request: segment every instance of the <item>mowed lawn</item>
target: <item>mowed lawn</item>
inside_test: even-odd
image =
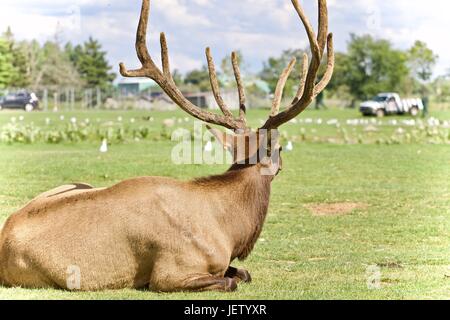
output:
[[[421,143],[401,144],[338,144],[297,142],[293,151],[283,153],[284,169],[274,183],[270,209],[262,235],[249,259],[234,265],[249,269],[254,283],[240,285],[236,293],[185,293],[167,294],[130,290],[83,293],[54,290],[35,290],[0,288],[0,299],[450,299],[450,145]],[[108,186],[127,178],[149,175],[176,177],[182,179],[222,173],[227,167],[223,165],[174,165],[171,160],[171,150],[176,143],[168,140],[145,139],[140,141],[128,140],[123,143],[111,145],[108,154],[99,154],[100,142],[49,144],[0,144],[0,225],[12,213],[38,194],[59,185],[74,182],[86,182],[99,186]],[[132,117],[140,121],[147,112],[87,112],[83,113],[65,113],[66,121],[72,117],[115,121],[119,115],[126,122]],[[43,125],[45,117],[58,118],[59,114],[0,112],[0,126],[21,115],[38,125]],[[359,117],[355,111],[333,111],[311,111],[303,116],[323,119]],[[160,121],[174,115],[185,117],[180,113],[157,113],[151,130],[161,130]],[[333,205],[342,209],[355,204],[356,210],[332,214],[318,204]],[[369,288],[368,281],[374,277],[373,270],[381,271],[380,286]],[[252,123],[257,124],[265,115],[263,111],[251,112]],[[330,131],[326,126],[316,126],[313,132]],[[450,121],[450,113],[442,112],[436,115]],[[284,130],[292,132],[298,129],[288,124]]]

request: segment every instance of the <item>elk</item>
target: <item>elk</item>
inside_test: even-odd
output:
[[[7,220],[0,234],[0,284],[11,287],[72,289],[67,280],[70,268],[75,266],[80,278],[78,290],[87,291],[128,288],[145,289],[158,292],[193,291],[235,291],[239,282],[251,282],[249,271],[234,268],[230,264],[236,259],[245,260],[251,253],[262,230],[268,210],[272,182],[282,169],[281,148],[277,141],[277,130],[282,125],[298,116],[329,83],[334,69],[334,56],[332,34],[328,34],[328,12],[326,0],[318,0],[319,23],[317,36],[298,0],[291,1],[306,30],[311,49],[311,62],[306,54],[303,63],[303,74],[298,91],[290,105],[284,111],[280,110],[284,87],[295,63],[294,58],[282,73],[277,86],[270,116],[262,127],[253,131],[246,123],[246,98],[236,53],[231,54],[240,102],[239,115],[234,115],[222,99],[210,48],[206,52],[212,90],[222,114],[215,113],[202,109],[188,101],[177,87],[171,75],[167,41],[163,32],[160,37],[162,62],[162,69],[157,67],[147,49],[146,36],[151,0],[143,0],[136,40],[136,51],[142,66],[139,70],[128,70],[120,63],[120,73],[126,77],[148,77],[154,80],[179,107],[190,115],[208,124],[230,129],[231,133],[209,128],[216,137],[233,155],[233,164],[227,172],[221,175],[186,181],[179,181],[162,177],[143,177],[127,180],[108,188],[95,188],[86,184],[63,186],[45,193],[34,199]],[[327,69],[322,79],[317,82],[319,66],[327,49]],[[269,173],[261,174],[267,168]]]

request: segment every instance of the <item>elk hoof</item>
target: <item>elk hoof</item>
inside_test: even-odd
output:
[[[233,292],[237,290],[238,286],[236,280],[232,278],[226,278],[225,291],[228,292]]]
[[[252,282],[252,278],[250,274],[247,270],[240,270],[239,275],[240,279],[245,283],[250,283]]]

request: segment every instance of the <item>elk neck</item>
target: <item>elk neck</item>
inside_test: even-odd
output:
[[[275,177],[261,174],[262,164],[250,165],[242,165],[234,164],[227,172],[222,175],[199,179],[194,181],[209,193],[214,193],[217,197],[211,197],[222,203],[219,207],[224,208],[215,213],[223,224],[223,230],[229,234],[233,244],[233,248],[232,259],[238,258],[243,261],[251,252],[261,232],[267,214],[270,199],[271,183]]]

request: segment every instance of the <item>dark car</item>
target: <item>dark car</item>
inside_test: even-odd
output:
[[[0,109],[22,109],[28,112],[39,109],[39,101],[35,93],[31,93],[24,91],[20,91],[22,92],[12,93],[5,96],[0,102]]]

